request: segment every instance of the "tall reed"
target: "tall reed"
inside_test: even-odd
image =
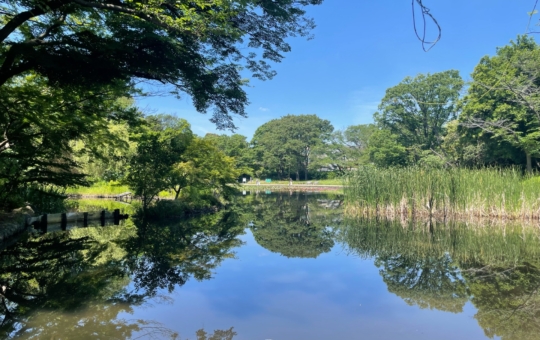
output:
[[[481,169],[477,170],[453,168],[449,169],[425,169],[416,167],[381,169],[367,166],[359,169],[345,178],[345,195],[348,202],[346,212],[355,215],[416,216],[453,217],[468,218],[489,217],[509,219],[538,219],[540,215],[540,179],[524,177],[518,169]]]

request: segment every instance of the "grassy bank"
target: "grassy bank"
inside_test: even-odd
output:
[[[299,181],[293,180],[293,185],[342,185],[344,181],[340,178],[336,178],[338,179],[333,179],[311,180],[307,181],[303,180]],[[273,181],[270,183],[265,183],[263,179],[260,184],[279,184],[288,185],[290,181],[277,180]]]
[[[112,181],[108,182],[97,182],[88,187],[71,187],[66,190],[66,194],[94,195],[106,194],[107,195],[115,195],[130,191],[126,185],[122,185],[117,182]]]
[[[526,178],[517,170],[483,169],[479,170],[459,169],[431,169],[409,168],[379,169],[371,167],[364,167],[346,177],[344,190],[348,203],[345,213],[358,216],[377,215],[391,217],[425,217],[470,219],[487,217],[500,219],[523,220],[531,220],[540,218],[540,177]]]
[[[97,182],[88,187],[71,187],[67,189],[65,193],[69,195],[116,195],[127,192],[133,191],[127,186],[114,181],[109,182]],[[173,192],[163,191],[159,193],[159,197],[174,197]]]

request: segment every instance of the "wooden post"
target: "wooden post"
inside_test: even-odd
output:
[[[88,212],[84,212],[83,215],[83,227],[87,227],[88,225]]]
[[[67,228],[67,217],[66,213],[62,213],[61,216],[61,229],[65,231]]]
[[[120,209],[115,209],[113,213],[114,223],[114,225],[119,225],[120,219]]]
[[[48,221],[47,223],[48,217],[47,219],[47,214],[43,214],[41,217],[40,226],[41,231],[43,232],[47,232],[47,227]]]
[[[101,219],[101,225],[102,227],[105,226],[105,210],[102,210],[101,212],[101,216],[100,221]]]

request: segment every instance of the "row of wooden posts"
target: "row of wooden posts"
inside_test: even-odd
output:
[[[32,225],[36,229],[40,229],[43,231],[47,231],[48,224],[57,224],[59,223],[62,230],[66,230],[68,222],[75,222],[82,221],[83,227],[87,227],[89,222],[89,221],[98,220],[100,221],[101,226],[105,226],[106,220],[113,220],[114,225],[119,225],[120,220],[128,217],[128,215],[120,214],[120,209],[115,209],[112,213],[106,210],[94,212],[79,212],[55,214],[45,214],[35,217],[30,217],[26,220],[27,225]]]

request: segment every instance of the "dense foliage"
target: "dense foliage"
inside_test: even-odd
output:
[[[0,9],[0,90],[28,74],[39,74],[49,85],[72,91],[88,88],[99,88],[117,83],[129,84],[138,80],[155,81],[172,86],[172,92],[190,94],[196,109],[202,112],[212,108],[214,112],[212,120],[220,127],[233,127],[230,113],[245,115],[246,95],[242,88],[244,81],[240,73],[242,67],[250,71],[253,77],[265,79],[272,77],[274,73],[266,61],[279,62],[291,48],[286,39],[291,36],[307,36],[315,24],[305,16],[305,6],[321,4],[322,0],[278,1],[263,0],[233,1],[214,0],[210,2],[202,0],[169,2],[155,1],[132,1],[128,2],[83,0],[35,0],[3,2]]]
[[[130,2],[83,0],[34,0],[1,2],[0,10],[0,208],[5,209],[20,206],[25,200],[20,193],[30,187],[45,192],[49,186],[62,187],[88,184],[88,180],[121,180],[130,175],[125,171],[128,160],[138,158],[144,164],[143,153],[157,151],[152,157],[163,156],[158,149],[165,141],[143,134],[137,138],[124,138],[133,132],[113,128],[117,126],[137,127],[140,123],[140,113],[130,104],[135,95],[148,95],[156,92],[190,97],[196,110],[200,112],[212,112],[211,121],[220,129],[234,129],[232,115],[246,116],[247,96],[243,88],[246,75],[263,80],[272,78],[275,74],[268,62],[280,62],[291,49],[288,38],[295,36],[308,36],[315,23],[304,15],[306,6],[321,4],[322,0],[236,1],[140,1]]]

